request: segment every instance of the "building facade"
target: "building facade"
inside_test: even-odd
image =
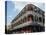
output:
[[[12,33],[23,33],[26,32],[24,33],[36,32],[44,32],[45,30],[45,15],[44,14],[45,12],[36,6],[32,4],[27,4],[16,17],[12,20],[11,24],[11,28],[9,29],[11,32]]]

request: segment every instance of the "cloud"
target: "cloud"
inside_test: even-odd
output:
[[[46,3],[38,2],[40,3],[34,2],[25,2],[17,1],[19,2],[14,2],[15,6],[15,8],[19,9],[20,11],[25,5],[29,4],[33,4],[40,8],[40,9],[45,10],[45,6],[44,8],[45,4]]]

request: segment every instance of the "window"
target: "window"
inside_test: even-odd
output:
[[[41,14],[42,14],[42,12],[39,8],[38,13]]]
[[[37,7],[35,5],[34,10],[36,13],[37,11]]]
[[[33,16],[31,14],[29,15],[28,16],[28,21],[33,20]]]
[[[40,15],[40,10],[38,8],[38,12]]]
[[[21,23],[23,23],[23,20],[21,18]]]
[[[31,10],[33,10],[33,7],[32,6],[28,6],[28,11]]]
[[[26,22],[26,17],[24,17],[24,22]]]
[[[35,12],[37,12],[37,9],[34,9]]]
[[[45,19],[43,17],[43,23],[45,23]]]
[[[24,24],[24,20],[23,18],[23,22]]]
[[[42,22],[42,18],[40,16],[39,18],[39,22]]]
[[[21,24],[21,19],[19,23]]]
[[[35,14],[35,18],[34,18],[37,23],[38,19],[38,18]]]

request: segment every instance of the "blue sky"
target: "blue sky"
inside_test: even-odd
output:
[[[44,8],[45,4],[43,3],[37,3],[25,2],[18,2],[12,1],[8,1],[7,4],[7,24],[11,24],[10,23],[17,15],[24,7],[26,5],[30,3],[35,5],[43,10],[45,10],[45,6]]]

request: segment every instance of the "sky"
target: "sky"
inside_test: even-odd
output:
[[[11,22],[17,15],[17,13],[18,15],[20,11],[21,13],[21,11],[24,7],[25,5],[29,4],[33,4],[40,8],[40,9],[45,10],[45,4],[43,3],[39,3],[27,2],[15,1],[7,1],[7,23],[8,25],[12,23]]]

